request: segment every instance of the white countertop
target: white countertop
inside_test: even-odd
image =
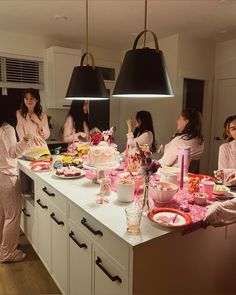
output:
[[[90,215],[96,219],[102,224],[124,241],[131,247],[137,246],[143,243],[162,236],[172,231],[172,230],[158,226],[150,222],[146,216],[142,217],[140,234],[136,235],[131,235],[126,232],[126,219],[124,209],[129,206],[133,206],[133,203],[121,203],[116,200],[116,194],[114,191],[109,198],[110,202],[107,204],[96,204],[96,195],[99,191],[99,185],[92,183],[92,181],[84,177],[77,179],[61,179],[54,176],[54,171],[50,172],[36,173],[31,170],[29,166],[30,162],[22,160],[19,160],[19,169],[25,173],[36,182],[38,179],[42,179],[66,197],[67,199],[86,211]]]

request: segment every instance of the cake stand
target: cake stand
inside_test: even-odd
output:
[[[96,178],[94,179],[93,180],[94,183],[100,184],[102,179],[106,180],[107,178],[108,180],[106,172],[110,170],[112,170],[118,168],[120,164],[116,162],[114,164],[110,165],[97,165],[95,166],[90,164],[86,162],[83,163],[83,168],[96,171]],[[109,203],[109,202],[108,198],[105,197],[103,189],[101,188],[96,201],[98,204]]]

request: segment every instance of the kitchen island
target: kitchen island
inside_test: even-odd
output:
[[[37,173],[30,170],[29,162],[19,160],[19,169],[22,194],[29,197],[24,199],[21,227],[50,274],[64,294],[79,295],[130,295],[195,294],[236,294],[236,283],[235,279],[236,271],[236,253],[235,249],[236,241],[236,226],[232,225],[215,229],[211,227],[205,229],[201,228],[189,233],[182,230],[172,230],[152,224],[145,216],[142,218],[140,234],[133,236],[126,232],[126,223],[124,209],[130,204],[118,203],[115,192],[109,197],[110,203],[101,205],[96,203],[96,195],[100,187],[86,178],[66,180],[57,178],[53,172]]]

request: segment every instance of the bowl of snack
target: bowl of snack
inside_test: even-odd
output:
[[[215,195],[220,195],[218,196],[226,195],[229,191],[230,193],[230,190],[227,186],[223,185],[215,184],[214,186],[213,193]]]
[[[194,194],[193,192],[193,199],[195,203],[195,204],[200,205],[206,205],[207,203],[208,195],[204,193],[199,192],[195,192]]]
[[[150,187],[152,192],[151,195],[151,196],[154,201],[154,202],[161,203],[169,203],[176,193],[177,193],[178,189],[177,185],[167,182],[155,182],[157,183],[152,183],[151,187]]]

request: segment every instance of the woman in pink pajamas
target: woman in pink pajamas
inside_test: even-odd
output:
[[[26,134],[31,134],[37,137],[41,137],[44,141],[38,145],[35,144],[31,149],[36,147],[40,147],[48,150],[48,147],[45,140],[50,136],[50,132],[48,123],[47,114],[43,113],[41,104],[40,103],[40,96],[38,90],[31,88],[25,90],[23,94],[23,98],[20,110],[18,110],[16,114],[17,118],[17,124],[16,129],[19,139],[22,140]]]
[[[17,158],[34,143],[36,144],[40,144],[40,138],[35,138],[31,135],[25,135],[21,141],[17,143],[16,136],[14,128],[7,123],[8,121],[5,108],[0,101],[0,155],[1,153],[0,162],[0,238],[0,262],[15,262],[24,260],[26,255],[21,251],[17,249],[19,239],[20,221],[21,210],[22,202],[18,185],[17,170]]]

